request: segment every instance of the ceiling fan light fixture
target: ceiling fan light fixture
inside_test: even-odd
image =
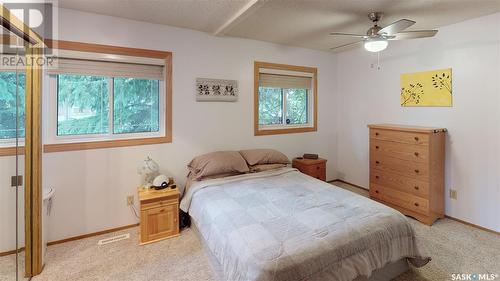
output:
[[[364,47],[367,51],[372,52],[379,52],[386,49],[388,45],[388,41],[384,39],[371,39],[373,40],[369,40],[364,43]]]

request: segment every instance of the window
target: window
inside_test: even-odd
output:
[[[159,132],[159,81],[155,80],[126,78],[115,78],[113,82],[114,84],[114,90],[113,129],[115,134],[150,132]]]
[[[109,79],[105,77],[88,76],[78,75],[57,75],[57,136],[72,135],[99,134],[109,134],[109,129]]]
[[[308,125],[308,89],[292,88],[294,89],[266,87],[259,87],[259,126],[276,125]]]
[[[265,135],[316,131],[317,124],[316,115],[316,69],[314,68],[255,62],[255,71],[256,87],[255,91],[256,99],[255,114],[256,118],[255,127],[255,135]]]
[[[97,135],[160,132],[160,111],[159,80],[128,78],[116,78],[79,75],[57,75],[57,136]],[[113,115],[109,114],[112,109]]]
[[[50,76],[56,85],[52,90],[57,97],[56,102],[57,114],[56,123],[56,134],[53,138],[53,142],[62,142],[74,140],[84,140],[89,141],[107,139],[120,139],[149,136],[159,136],[164,132],[160,129],[161,119],[161,113],[160,106],[163,100],[160,96],[160,80],[117,77],[108,77],[88,75],[59,74]]]
[[[18,73],[17,78],[15,72],[0,72],[0,141],[3,146],[13,146],[17,134],[20,138],[24,138],[25,102],[25,73]],[[19,92],[19,99],[17,102],[16,93],[16,79],[18,78]],[[19,114],[19,129],[16,134],[16,114]],[[16,105],[18,105],[17,111],[16,109]]]
[[[51,99],[43,106],[48,116],[45,120],[45,139],[44,152],[51,152],[162,143],[171,142],[171,53],[106,46],[60,41],[56,68],[46,70],[48,86],[45,88]],[[100,48],[106,53],[97,53]],[[70,49],[63,49],[66,44]]]

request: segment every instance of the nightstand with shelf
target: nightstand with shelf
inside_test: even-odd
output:
[[[161,190],[147,189],[139,188],[138,193],[140,205],[140,245],[146,244],[177,236],[179,235],[179,200],[180,194],[178,188],[173,189],[169,188]]]

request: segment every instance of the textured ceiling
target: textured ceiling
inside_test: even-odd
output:
[[[101,14],[167,25],[192,29],[211,33],[224,24],[227,20],[247,3],[247,0],[145,0],[58,0],[59,7],[72,9]]]
[[[353,42],[353,39],[328,35],[332,31],[364,34],[372,24],[367,17],[368,12],[379,11],[385,14],[379,25],[384,26],[402,18],[414,19],[417,23],[408,30],[433,29],[472,18],[494,13],[500,11],[500,0],[141,0],[59,0],[60,7],[168,25],[193,29],[213,34],[253,2],[260,2],[223,31],[225,36],[239,37],[322,50],[328,50],[333,47]]]

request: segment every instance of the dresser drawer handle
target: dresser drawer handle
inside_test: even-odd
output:
[[[379,176],[377,175],[374,177],[377,179],[379,179]]]
[[[419,141],[419,137],[414,137],[415,141]]]
[[[376,164],[380,164],[380,162],[379,161],[375,161]]]
[[[375,146],[376,149],[379,149],[379,146]]]
[[[414,186],[415,191],[416,190],[419,190],[419,186]]]
[[[164,209],[162,209],[158,212],[162,213],[166,210]]]
[[[416,152],[413,154],[417,157],[420,155],[418,154],[420,153]]]
[[[417,208],[419,205],[419,203],[414,203],[414,204]]]
[[[419,170],[417,169],[413,170],[416,172],[414,173],[419,173]]]
[[[376,191],[374,192],[378,194],[380,192],[378,190],[374,190]]]
[[[316,169],[319,170],[321,168],[318,166],[316,166]]]
[[[377,136],[379,136],[379,133],[377,132],[374,134]]]

